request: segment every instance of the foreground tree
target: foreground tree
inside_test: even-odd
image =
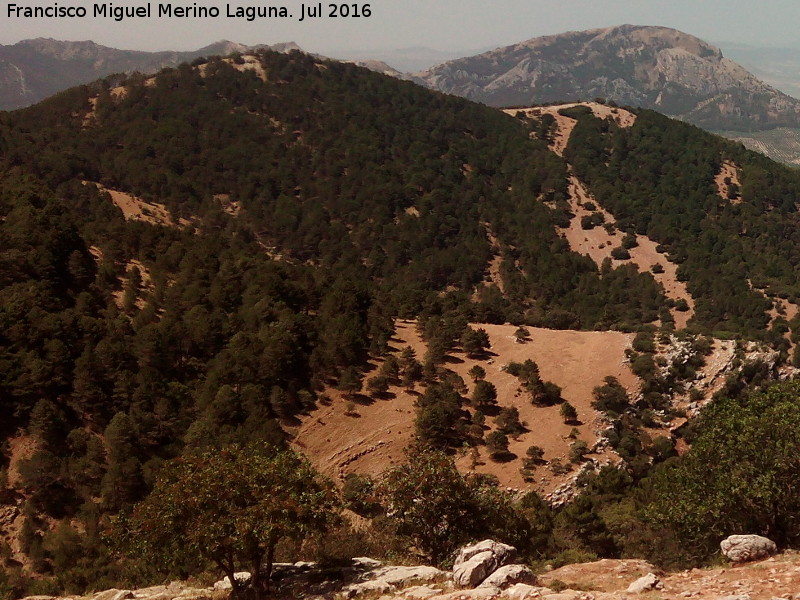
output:
[[[722,538],[732,534],[754,533],[769,537],[781,547],[796,547],[800,542],[800,497],[798,490],[800,471],[800,382],[776,384],[767,391],[735,399],[721,398],[705,408],[698,423],[700,434],[685,457],[666,461],[649,480],[644,488],[650,498],[645,512],[652,526],[670,532],[675,538],[677,547],[685,549],[687,564],[700,562],[714,555]]]
[[[440,564],[460,546],[468,542],[490,537],[512,544],[522,551],[526,551],[531,537],[531,525],[514,507],[510,496],[486,479],[470,476],[462,476],[457,470],[452,458],[441,452],[418,446],[408,452],[408,463],[385,472],[377,488],[377,494],[386,511],[387,519],[397,534],[408,539],[410,545],[424,552],[433,563]]]
[[[245,447],[233,446],[220,450],[181,458],[165,469],[150,496],[136,506],[124,529],[129,542],[147,556],[168,562],[179,561],[187,554],[199,555],[217,565],[229,578],[233,586],[233,596],[260,598],[268,594],[275,547],[283,539],[300,539],[314,533],[323,532],[336,521],[341,506],[333,484],[319,475],[308,462],[291,451],[279,450],[262,445],[251,445]],[[251,575],[249,586],[236,581],[234,575],[237,570],[248,570]]]

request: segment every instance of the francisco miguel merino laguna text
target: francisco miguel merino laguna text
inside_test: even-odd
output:
[[[190,5],[168,3],[148,4],[139,6],[117,5],[110,3],[94,3],[90,9],[84,6],[61,6],[56,3],[45,6],[29,6],[11,3],[7,7],[7,18],[85,18],[90,16],[94,18],[109,18],[119,22],[128,19],[157,17],[162,18],[217,18],[224,16],[230,18],[241,18],[252,21],[258,18],[292,18],[286,6],[255,6],[239,7],[226,4],[223,10],[216,6],[198,6],[196,2]]]
[[[216,6],[200,6],[196,3],[188,4],[157,3],[155,11],[149,2],[145,5],[139,6],[115,5],[111,3],[96,3],[92,5],[91,15],[95,18],[108,18],[118,21],[137,18],[218,18],[222,16],[253,21],[257,18],[293,18],[286,6],[249,6],[243,7],[226,4],[224,13]],[[30,6],[11,3],[7,6],[7,18],[85,18],[89,16],[90,12],[85,6],[61,6],[56,3],[45,6]],[[322,3],[308,5],[300,4],[300,22],[308,18],[371,17],[371,4],[328,4],[324,13]]]

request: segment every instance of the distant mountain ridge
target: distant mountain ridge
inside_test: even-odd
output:
[[[282,52],[300,48],[293,42],[270,45],[247,46],[234,42],[223,40],[194,51],[169,51],[153,52],[121,50],[100,45],[90,41],[62,41],[44,38],[19,41],[13,45],[0,46],[0,110],[11,110],[32,105],[56,93],[73,86],[83,84],[114,73],[130,73],[136,71],[150,73],[204,56],[228,54],[266,48]]]
[[[800,125],[800,102],[761,81],[738,64],[724,57],[719,49],[691,35],[665,27],[623,25],[614,27],[540,37],[475,56],[451,61],[416,74],[431,88],[495,106],[527,105],[560,101],[583,100],[602,97],[622,104],[649,108],[709,129],[747,130]]]

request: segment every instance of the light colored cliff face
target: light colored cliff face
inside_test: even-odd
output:
[[[432,88],[498,106],[523,105],[558,101],[589,100],[599,95],[621,104],[651,108],[709,128],[769,127],[777,124],[800,125],[800,102],[767,85],[736,63],[724,57],[719,49],[693,36],[669,28],[624,26],[542,37],[482,54],[445,63],[417,75]]]

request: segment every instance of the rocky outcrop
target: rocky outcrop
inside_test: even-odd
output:
[[[731,561],[737,563],[747,562],[767,558],[771,556],[777,552],[777,546],[772,540],[758,535],[731,535],[720,543],[720,547],[723,554]]]
[[[360,581],[344,587],[341,595],[346,598],[353,598],[368,593],[390,593],[409,586],[413,583],[420,583],[443,582],[451,578],[450,574],[430,566],[387,566],[367,571],[359,577]]]
[[[501,567],[495,571],[480,583],[479,587],[490,587],[504,589],[516,584],[522,584],[533,585],[537,583],[536,575],[527,566],[519,564],[514,564]]]
[[[212,588],[216,591],[228,591],[232,590],[232,585],[229,577],[226,576],[223,580],[216,582]],[[234,577],[237,583],[244,584],[248,583],[251,578],[251,574],[248,572],[238,572],[234,573]]]
[[[501,565],[511,561],[516,557],[516,549],[512,546],[488,539],[461,548],[458,552],[454,561],[454,567],[466,562],[478,554],[485,552],[490,552],[496,557]]]
[[[128,600],[134,598],[134,594],[131,590],[127,590],[111,589],[112,590],[107,590],[96,595],[92,600]]]
[[[626,592],[633,593],[640,593],[656,589],[660,589],[664,587],[660,580],[655,574],[651,572],[641,577],[629,585]]]
[[[485,540],[462,548],[458,553],[453,565],[453,578],[455,583],[462,587],[476,587],[500,567],[511,562],[516,555],[516,549],[511,546],[491,540]]]
[[[416,75],[432,88],[496,106],[522,106],[561,101],[587,101],[599,96],[621,104],[650,108],[710,129],[729,130],[767,129],[779,125],[796,127],[800,122],[800,102],[765,84],[739,65],[724,57],[719,49],[693,36],[669,28],[624,25],[613,27],[537,38],[475,56],[450,61]]]
[[[636,597],[669,600],[704,598],[711,600],[740,600],[776,598],[797,600],[800,587],[800,552],[788,551],[782,555],[751,564],[744,568],[693,569],[655,576],[656,568],[645,561],[632,559],[618,560],[605,559],[589,563],[567,565],[541,574],[539,584],[516,583],[504,589],[497,585],[487,585],[469,589],[456,589],[454,583],[447,579],[435,581],[421,581],[415,578],[420,572],[418,567],[387,566],[370,559],[355,559],[335,570],[329,568],[323,569],[314,563],[278,563],[276,572],[284,578],[275,582],[276,598],[303,598],[307,600],[342,600],[348,596],[359,600],[631,600]],[[227,600],[228,592],[205,588],[193,588],[179,581],[170,584],[135,590],[109,590],[91,595],[58,599],[48,596],[31,597],[25,600],[199,600]],[[358,593],[342,592],[350,586],[380,579],[392,582],[391,587],[363,586]],[[502,567],[499,571],[514,571]]]

